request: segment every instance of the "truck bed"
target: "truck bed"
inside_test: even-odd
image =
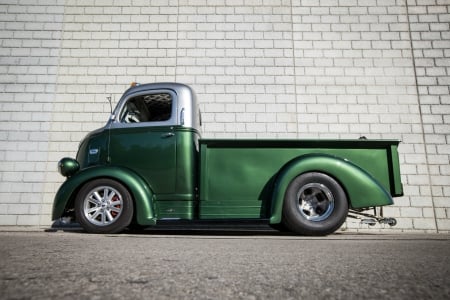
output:
[[[217,139],[200,139],[200,188],[199,219],[231,219],[266,218],[270,212],[270,204],[274,182],[279,171],[290,161],[304,155],[328,155],[349,161],[363,169],[373,177],[393,197],[402,195],[397,148],[400,142],[396,140],[239,140]]]

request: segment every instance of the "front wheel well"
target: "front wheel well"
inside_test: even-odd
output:
[[[133,202],[134,207],[136,207],[136,200],[132,190],[130,188],[125,182],[114,177],[108,176],[97,176],[99,177],[94,177],[84,181],[78,185],[76,189],[74,190],[66,204],[63,214],[61,217],[71,217],[75,219],[73,220],[76,220],[75,211],[75,201],[81,189],[86,185],[95,180],[101,179],[105,179],[112,180],[116,181],[124,186],[130,194]],[[133,221],[136,221],[136,210],[134,210],[133,217]]]

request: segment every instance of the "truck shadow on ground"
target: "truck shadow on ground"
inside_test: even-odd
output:
[[[133,234],[142,235],[186,235],[233,236],[253,236],[257,235],[284,236],[299,236],[286,230],[278,230],[266,224],[245,224],[231,224],[228,225],[224,224],[219,225],[203,224],[172,224],[170,225],[166,224],[148,227],[143,227],[131,226],[116,235],[124,235]],[[56,221],[51,227],[45,230],[47,232],[53,232],[84,233],[88,234],[78,223],[62,224]]]

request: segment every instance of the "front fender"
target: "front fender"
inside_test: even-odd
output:
[[[361,208],[394,204],[392,198],[389,194],[376,179],[363,169],[349,161],[338,157],[324,154],[307,154],[299,157],[291,161],[284,166],[278,174],[275,183],[272,198],[272,202],[270,224],[277,224],[281,222],[283,204],[285,193],[290,182],[296,177],[304,173],[311,172],[319,172],[327,174],[336,179],[342,186],[348,197],[350,207],[355,208]]]
[[[156,224],[156,220],[153,207],[153,194],[150,188],[142,178],[132,171],[125,168],[110,166],[96,166],[82,170],[66,180],[56,193],[53,205],[52,220],[58,219],[63,215],[64,211],[71,200],[75,198],[78,191],[86,182],[99,178],[109,178],[117,180],[127,187],[133,197],[136,209],[136,216],[138,224],[143,225],[152,225]]]

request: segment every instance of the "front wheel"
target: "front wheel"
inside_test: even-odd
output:
[[[335,179],[323,173],[313,172],[300,175],[293,180],[289,185],[286,192],[283,207],[283,220],[285,225],[291,230],[296,233],[304,235],[325,235],[335,232],[344,222],[348,213],[348,203],[345,191]]]
[[[91,233],[116,233],[121,231],[130,224],[133,216],[133,200],[128,190],[120,183],[111,179],[96,179],[84,185],[79,192],[75,201],[75,209],[76,217],[81,226],[87,231]]]

